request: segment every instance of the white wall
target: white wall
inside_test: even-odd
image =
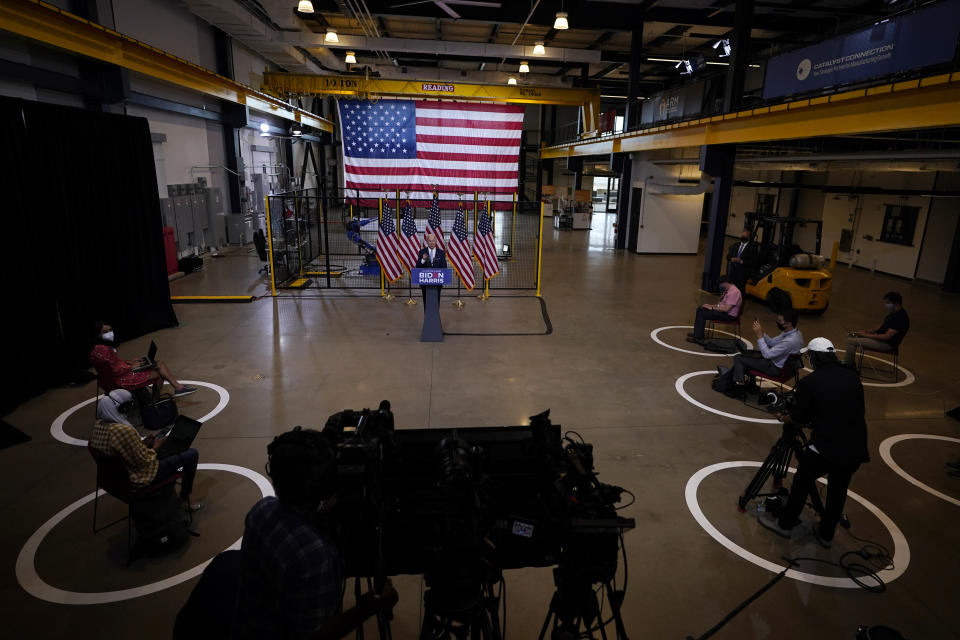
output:
[[[960,198],[932,198],[931,206],[916,270],[916,278],[938,283],[943,283],[946,269],[953,246],[956,230],[960,216]]]
[[[702,190],[693,185],[678,182],[681,178],[701,180],[701,173],[696,165],[682,164],[658,164],[653,161],[680,157],[676,154],[650,153],[638,153],[633,156],[632,164],[631,187],[644,189],[639,212],[630,212],[631,217],[638,215],[637,253],[667,253],[696,254],[698,250],[704,197]],[[652,193],[649,184],[681,186],[697,193],[682,194]]]
[[[704,198],[703,194],[688,195],[662,194],[644,193],[643,198],[642,226],[638,231],[637,253],[665,253],[696,254],[698,250],[700,225]]]

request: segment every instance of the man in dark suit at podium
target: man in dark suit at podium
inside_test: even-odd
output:
[[[446,268],[448,267],[444,251],[437,247],[437,241],[436,236],[428,233],[425,237],[426,247],[420,249],[417,262],[417,268]],[[422,297],[425,301],[426,286],[421,286]],[[437,286],[437,290],[443,287]]]
[[[745,287],[748,279],[756,268],[759,255],[759,249],[756,243],[751,240],[751,233],[749,229],[744,229],[741,233],[739,242],[732,244],[729,248],[727,256],[727,277],[742,293],[746,294]]]

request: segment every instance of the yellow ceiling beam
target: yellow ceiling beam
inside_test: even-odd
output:
[[[826,136],[848,135],[960,125],[960,72],[842,93],[692,120],[619,135],[599,141],[576,142],[544,148],[540,156],[545,159],[623,152],[644,151],[729,143],[747,143]]]
[[[495,85],[429,80],[374,78],[366,78],[358,76],[317,75],[267,72],[264,76],[263,89],[277,95],[297,94],[302,95],[338,95],[362,97],[412,97],[505,102],[506,103],[564,105],[580,106],[587,104],[599,103],[600,96],[598,91],[589,89],[556,87]]]
[[[600,91],[582,88],[496,85],[428,80],[373,78],[354,76],[295,74],[268,72],[264,74],[263,90],[278,96],[301,95],[331,95],[363,98],[400,97],[430,99],[450,99],[525,104],[565,105],[582,107],[583,127],[583,138],[594,138],[598,132],[600,101]]]
[[[332,122],[293,106],[273,96],[217,74],[200,66],[38,0],[1,0],[0,5],[0,29],[84,56],[113,64],[179,86],[232,102],[247,105],[250,109],[273,115],[324,131],[333,132]]]

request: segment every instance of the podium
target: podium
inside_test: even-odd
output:
[[[439,314],[440,287],[453,283],[453,270],[448,268],[444,269],[433,268],[417,269],[412,270],[411,275],[412,283],[424,287],[424,318],[420,342],[438,342],[443,341],[443,331]]]

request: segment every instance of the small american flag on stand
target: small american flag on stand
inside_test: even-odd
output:
[[[494,242],[494,235],[487,207],[486,202],[479,216],[479,219],[474,241],[474,252],[483,269],[484,277],[487,281],[499,273],[499,263]]]
[[[398,256],[399,246],[395,231],[395,226],[393,220],[393,215],[389,207],[389,198],[384,198],[382,215],[379,225],[376,247],[376,256],[383,272],[389,282],[394,282],[403,275],[403,270]]]
[[[440,249],[446,252],[446,248],[443,236],[443,231],[441,227],[441,220],[440,207],[438,194],[435,190],[430,208],[428,220],[425,227],[424,235],[433,235],[437,238],[437,243]]]
[[[447,254],[461,281],[468,290],[472,290],[476,284],[466,226],[466,220],[462,202],[458,206],[455,220],[449,241]]]
[[[405,264],[408,270],[416,267],[418,255],[421,247],[420,241],[418,236],[411,206],[409,200],[403,205],[403,212],[400,230],[401,230],[398,253]]]

